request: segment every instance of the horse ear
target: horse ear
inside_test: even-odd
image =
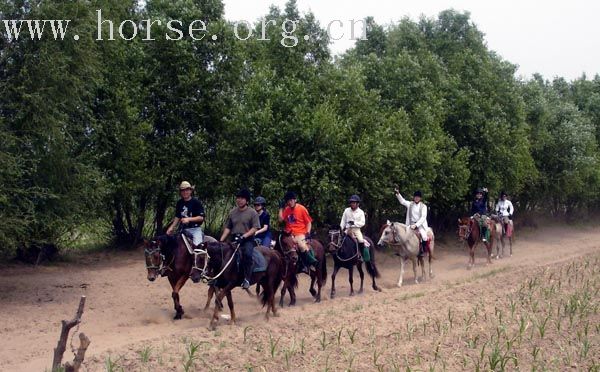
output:
[[[461,218],[458,218],[458,223],[461,223],[462,222]]]
[[[388,226],[391,225],[391,223],[388,219],[386,223]]]

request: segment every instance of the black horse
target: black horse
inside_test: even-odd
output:
[[[203,253],[197,256],[191,278],[194,282],[204,278],[212,281],[207,302],[209,304],[213,293],[216,293],[215,306],[210,325],[210,329],[215,329],[218,321],[219,312],[222,308],[222,299],[227,296],[231,317],[231,323],[235,325],[236,319],[231,291],[236,287],[241,285],[244,278],[243,270],[240,266],[240,254],[238,246],[231,243],[217,242],[208,242],[201,245]],[[261,301],[263,306],[267,306],[266,319],[271,311],[274,316],[278,316],[274,302],[275,294],[282,280],[283,270],[282,256],[277,251],[260,246],[255,248],[264,256],[267,270],[253,273],[251,283],[259,285],[262,289]]]
[[[330,230],[329,235],[330,241],[328,245],[328,250],[334,260],[334,269],[332,275],[332,279],[331,298],[334,298],[336,293],[335,286],[335,278],[339,269],[344,268],[349,269],[349,281],[351,289],[350,296],[354,296],[353,279],[353,270],[355,265],[358,269],[361,281],[359,293],[363,293],[364,275],[362,267],[362,261],[357,242],[353,238],[348,235],[341,236],[340,230]],[[376,291],[382,291],[377,285],[376,280],[380,275],[375,263],[375,245],[371,239],[365,236],[364,239],[369,244],[370,261],[365,263],[368,272],[372,279],[372,288]]]

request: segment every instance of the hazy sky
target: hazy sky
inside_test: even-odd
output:
[[[539,72],[546,78],[550,79],[556,76],[562,76],[570,80],[579,77],[584,71],[590,79],[600,71],[600,1],[595,0],[543,1],[521,0],[498,0],[494,1],[478,0],[370,0],[366,1],[350,0],[298,0],[298,5],[301,12],[313,11],[323,26],[334,20],[360,19],[372,15],[379,24],[387,24],[397,21],[405,15],[417,20],[420,15],[435,16],[442,10],[450,8],[471,13],[471,18],[485,35],[489,47],[511,62],[519,65],[518,75],[528,77],[535,72]],[[224,0],[227,19],[254,21],[268,12],[268,8],[272,4],[283,8],[287,0]],[[331,48],[334,53],[340,53],[354,44],[346,38],[332,43]]]

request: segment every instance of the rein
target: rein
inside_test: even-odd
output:
[[[348,238],[348,235],[345,235],[343,239],[342,238],[340,243],[341,234],[342,233],[336,230],[334,230],[329,232],[330,240],[330,245],[332,245],[336,248],[334,252],[335,255],[338,260],[342,262],[347,262],[356,259],[359,255],[358,246],[355,253],[355,254],[349,258],[345,259],[341,258],[339,255],[339,251],[343,245],[344,241]],[[334,236],[337,235],[338,237],[338,244],[334,243]]]
[[[199,254],[205,254],[206,256],[205,261],[204,268],[201,275],[203,280],[208,281],[210,281],[218,279],[228,268],[232,262],[240,246],[241,245],[237,244],[228,262],[224,265],[222,269],[218,274],[213,277],[210,277],[205,274],[208,263],[210,259],[210,254],[209,256],[208,250],[204,250]],[[224,248],[220,247],[222,258],[223,256],[223,249]]]
[[[160,271],[165,270],[169,270],[173,271],[171,265],[174,261],[174,256],[173,254],[171,260],[167,266],[163,265],[166,259],[165,256],[162,252],[160,246],[157,247],[154,247],[150,249],[144,247],[144,252],[147,257],[150,257],[151,264],[148,264],[148,260],[146,260],[146,269],[151,269]],[[154,264],[152,258],[156,252],[159,252],[160,260],[160,264]]]

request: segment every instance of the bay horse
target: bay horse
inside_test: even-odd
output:
[[[513,252],[512,248],[513,244],[513,240],[514,226],[512,221],[507,217],[501,217],[497,215],[492,215],[492,220],[501,225],[502,231],[501,229],[500,240],[501,246],[496,242],[496,259],[501,259],[504,255],[504,251],[506,244],[506,239],[508,239],[509,247],[509,256],[512,257]]]
[[[193,264],[193,255],[189,253],[182,234],[178,233],[175,237],[161,236],[148,240],[143,241],[147,274],[147,279],[152,282],[159,276],[164,276],[166,275],[172,288],[172,297],[176,313],[174,319],[178,320],[182,318],[184,311],[180,303],[179,292],[186,282],[190,275]],[[205,236],[205,240],[210,241],[215,241],[215,239],[209,236]]]
[[[298,286],[298,273],[306,273],[303,269],[302,263],[299,263],[298,246],[294,241],[293,236],[284,232],[275,233],[275,245],[274,250],[280,252],[283,258],[284,266],[283,282],[279,304],[283,308],[286,291],[289,292],[290,298],[289,306],[294,306],[296,303],[296,297],[295,290]],[[315,267],[316,270],[308,273],[311,279],[309,291],[317,304],[321,301],[321,291],[327,280],[327,265],[324,245],[317,239],[312,238],[307,241],[319,263]],[[315,290],[315,283],[317,287]]]
[[[210,329],[215,329],[219,319],[219,313],[222,309],[222,298],[227,297],[231,318],[231,324],[236,324],[236,317],[232,295],[232,290],[241,285],[245,275],[241,267],[239,246],[226,242],[206,242],[201,245],[202,253],[197,256],[196,269],[192,275],[193,281],[199,277],[214,282],[209,288],[209,297],[207,301],[207,308],[211,300],[212,294],[216,292],[215,306],[210,325]],[[274,317],[278,315],[274,302],[275,293],[281,283],[284,268],[282,258],[279,252],[258,245],[255,249],[259,251],[266,260],[266,271],[253,272],[250,283],[259,285],[262,289],[261,301],[262,305],[267,307],[265,317],[268,321],[270,311]]]
[[[329,237],[328,252],[332,255],[334,262],[334,269],[332,275],[332,286],[330,296],[333,300],[336,294],[335,283],[335,278],[340,268],[344,268],[348,270],[349,274],[350,292],[350,296],[354,296],[353,279],[353,270],[356,265],[361,280],[358,294],[363,293],[364,277],[364,273],[362,267],[362,260],[357,241],[346,233],[342,238],[340,230],[329,230]],[[364,236],[365,243],[369,245],[370,261],[365,263],[367,271],[372,279],[372,288],[376,291],[382,291],[377,285],[375,279],[381,277],[375,263],[375,253],[373,241],[369,237]]]
[[[480,241],[482,241],[480,226],[478,221],[472,217],[464,217],[458,219],[458,223],[459,227],[458,231],[459,239],[465,241],[469,248],[469,253],[470,257],[467,269],[470,269],[475,265],[475,250]],[[501,225],[496,223],[490,219],[487,222],[490,233],[490,240],[484,243],[487,250],[487,264],[491,264],[492,251],[494,243],[498,235],[501,234]]]
[[[401,257],[401,264],[400,275],[396,286],[401,287],[403,283],[404,268],[406,259],[412,262],[415,284],[419,284],[419,279],[417,275],[417,266],[420,265],[422,269],[422,280],[426,281],[426,274],[424,261],[424,257],[419,255],[421,240],[420,234],[412,230],[402,223],[388,221],[381,227],[381,235],[377,246],[389,245],[395,252],[395,254]],[[429,277],[433,278],[432,262],[434,258],[435,244],[435,236],[432,229],[429,227],[427,231],[429,240],[427,247],[427,251],[429,266]]]

